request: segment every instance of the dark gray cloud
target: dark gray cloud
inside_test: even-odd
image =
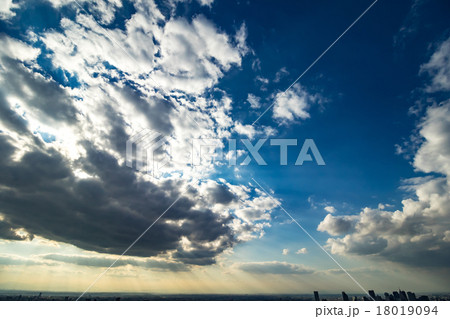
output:
[[[27,234],[21,235],[15,231],[14,226],[10,224],[7,220],[0,220],[0,238],[2,238],[8,240],[32,240],[34,236]]]
[[[76,164],[94,178],[80,180],[73,175],[70,165],[59,153],[51,149],[45,151],[39,150],[27,152],[19,161],[4,161],[0,167],[0,210],[6,217],[13,228],[23,228],[31,234],[58,241],[69,243],[84,249],[103,253],[120,254],[166,209],[171,205],[180,194],[181,182],[170,180],[158,185],[137,179],[133,170],[117,163],[116,159],[105,151],[96,149],[93,145],[85,141],[86,157],[79,160]],[[195,204],[194,200],[183,196],[151,230],[129,251],[129,255],[148,257],[173,250],[177,251],[174,257],[188,264],[210,264],[215,262],[215,257],[236,242],[228,225],[229,219],[218,215],[207,209],[199,210],[193,208]],[[193,250],[186,254],[180,243],[183,236],[193,244]],[[0,146],[11,156],[13,146],[3,137]],[[211,248],[209,242],[220,241],[220,245]],[[169,221],[183,221],[182,225],[164,222]]]
[[[310,274],[314,272],[312,269],[307,268],[302,265],[292,264],[284,262],[271,261],[269,262],[255,262],[238,264],[238,268],[243,271],[255,274],[292,274],[301,275]]]
[[[362,237],[360,241],[355,240],[350,242],[347,248],[348,253],[352,254],[361,255],[372,255],[382,253],[384,249],[386,249],[388,245],[388,241],[382,237],[366,235],[367,236]]]
[[[33,260],[29,258],[26,258],[18,256],[11,255],[5,254],[7,255],[0,255],[0,265],[7,266],[12,266],[33,265],[38,265],[45,264],[44,262],[37,260]]]
[[[123,115],[115,111],[111,105],[105,104],[104,107],[104,113],[108,119],[108,123],[110,126],[109,130],[103,137],[110,142],[112,148],[122,154],[125,152],[125,147],[127,140],[131,137],[125,132],[126,123],[123,117]]]
[[[0,88],[0,120],[4,125],[10,129],[19,133],[25,134],[29,134],[26,121],[17,114],[17,112],[13,111],[8,103],[2,90]]]
[[[0,35],[0,42],[5,44],[0,53],[0,79],[4,85],[0,89],[0,110],[2,129],[0,133],[0,211],[3,216],[0,238],[17,239],[15,230],[21,228],[31,235],[74,245],[82,249],[108,254],[120,254],[182,194],[180,199],[127,254],[134,256],[150,257],[166,253],[184,264],[206,265],[213,264],[218,255],[238,242],[230,225],[231,218],[212,210],[216,202],[226,206],[236,199],[226,186],[213,187],[204,194],[198,191],[201,187],[193,186],[185,194],[180,192],[187,188],[182,180],[149,181],[138,177],[138,173],[122,164],[114,156],[125,151],[125,143],[128,138],[127,127],[136,128],[131,122],[139,115],[147,120],[139,123],[169,136],[175,131],[171,118],[176,111],[170,99],[148,94],[152,87],[134,80],[140,71],[121,52],[111,65],[120,62],[124,68],[118,81],[107,74],[102,80],[89,74],[98,74],[102,62],[109,61],[106,55],[115,55],[116,47],[103,50],[98,46],[99,55],[93,59],[90,55],[92,40],[86,41],[84,35],[78,36],[73,23],[67,21],[66,32],[78,40],[72,51],[63,33],[64,40],[56,36],[56,31],[47,33],[48,39],[36,34],[27,38],[29,42],[42,40],[47,47],[53,66],[77,77],[82,84],[83,100],[76,104],[69,88],[62,85],[39,65],[38,57],[42,52],[28,44]],[[193,30],[203,25],[223,40],[226,46],[214,54],[224,68],[240,63],[241,56],[230,44],[227,36],[217,32],[215,26],[203,19],[196,19],[196,27],[186,22],[182,23]],[[30,131],[31,126],[51,127],[56,141],[43,143]],[[11,97],[16,98],[27,113],[24,119],[13,111],[14,105],[7,104]],[[101,45],[108,47],[109,43],[92,31],[91,35]],[[201,92],[215,81],[208,79],[206,85],[192,87]],[[34,138],[21,139],[19,147],[17,135],[23,136],[28,134]],[[165,58],[166,65],[178,66]],[[62,127],[61,135],[54,131]],[[7,137],[10,131],[17,133]],[[80,170],[87,175],[77,174]],[[60,65],[63,60],[68,65]]]
[[[50,79],[47,79],[38,73],[32,72],[19,61],[6,56],[1,56],[1,75],[4,79],[3,92],[11,95],[16,96],[25,101],[28,106],[32,108],[41,116],[49,120],[62,121],[70,123],[76,122],[76,117],[77,111],[73,104],[71,99],[63,88],[56,82]],[[17,120],[9,116],[9,123],[19,129],[23,129]],[[0,104],[4,103],[0,99]]]
[[[417,243],[411,242],[407,242],[400,247],[396,247],[392,249],[386,249],[381,251],[378,256],[385,260],[385,259],[410,266],[423,267],[429,267],[434,268],[443,267],[448,269],[448,265],[450,264],[450,243],[442,243],[442,238],[438,235],[434,235],[433,238],[427,241],[422,241]],[[448,281],[450,285],[450,280],[448,280]]]
[[[22,136],[26,136],[30,137],[36,146],[40,147],[44,146],[43,145],[42,141],[36,136],[32,134],[28,127],[28,124],[24,118],[23,118],[16,112],[11,108],[15,106],[10,105],[6,99],[5,95],[0,87],[0,123],[3,124],[7,128],[18,133]],[[0,138],[5,138],[4,136]],[[3,154],[3,152],[0,153]]]
[[[208,192],[212,201],[213,202],[223,204],[228,204],[233,201],[237,199],[235,194],[232,193],[226,185],[218,184],[207,189]]]
[[[47,254],[38,256],[44,260],[48,260],[90,267],[110,267],[114,263],[113,267],[118,267],[130,265],[133,266],[147,268],[154,271],[171,271],[173,272],[188,271],[189,267],[183,263],[157,260],[130,258],[124,257],[115,262],[115,258],[103,256],[91,256],[75,255],[53,254]]]
[[[174,110],[174,105],[169,101],[153,96],[149,98],[144,97],[141,93],[128,86],[124,86],[123,88],[117,88],[124,99],[134,106],[147,120],[149,127],[166,135],[170,135],[174,128],[170,120],[170,115]]]
[[[333,216],[332,214],[328,214],[323,221],[319,224],[317,229],[320,231],[325,231],[334,236],[339,235],[345,234],[352,230],[356,222],[357,216]]]
[[[12,156],[16,148],[11,145],[11,140],[8,136],[4,134],[0,134],[0,154],[2,154],[2,156],[0,156],[0,163],[2,164],[7,163],[11,160],[11,156]]]

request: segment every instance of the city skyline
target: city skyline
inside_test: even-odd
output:
[[[125,293],[88,293],[79,299],[79,295],[75,293],[59,292],[60,293],[50,292],[9,291],[0,291],[0,301],[41,301],[50,300],[54,301],[58,300],[69,301],[80,300],[85,301],[128,301],[132,300],[149,301],[448,301],[450,298],[450,294],[434,294],[430,295],[424,294],[419,294],[409,291],[407,292],[400,289],[397,291],[393,291],[392,293],[384,292],[382,296],[376,294],[374,290],[369,290],[369,295],[361,294],[348,295],[346,292],[342,291],[341,296],[334,294],[321,294],[317,291],[314,291],[312,296],[307,294],[261,294],[257,295],[243,294],[177,294],[168,295]]]
[[[407,288],[406,292],[449,293],[450,282],[450,27],[446,14],[450,6],[445,0],[359,1],[291,1],[159,0],[47,0],[19,1],[7,0],[0,10],[0,276],[0,290],[94,293],[211,294],[311,294],[312,290],[351,296]],[[211,160],[211,146],[218,155]]]

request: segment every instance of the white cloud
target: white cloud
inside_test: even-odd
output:
[[[393,211],[389,209],[390,205],[384,204],[379,204],[377,209],[366,207],[357,215],[332,216],[330,213],[318,226],[317,230],[327,232],[331,235],[341,237],[328,239],[327,244],[332,253],[347,255],[360,255],[371,256],[412,266],[447,267],[450,262],[450,247],[448,230],[450,226],[450,99],[437,104],[432,99],[426,112],[417,128],[418,133],[413,136],[414,148],[415,152],[412,163],[416,171],[430,175],[404,180],[401,188],[414,195],[403,200],[401,209]],[[450,39],[446,39],[437,49],[431,57],[430,61],[421,67],[421,72],[427,72],[431,77],[431,83],[427,88],[427,92],[450,91]]]
[[[256,135],[264,134],[264,137],[270,136],[276,134],[277,130],[273,128],[268,126],[264,126],[260,127],[260,129],[255,128],[253,125],[249,124],[245,124],[245,125],[237,121],[236,121],[233,128],[236,133],[247,136],[249,139],[253,139]],[[239,150],[243,152],[245,151],[241,150]]]
[[[251,222],[265,220],[269,220],[271,219],[270,215],[267,211],[267,209],[271,209],[272,205],[268,205],[266,209],[257,209],[250,207],[246,207],[240,208],[235,211],[235,215],[247,222]]]
[[[255,109],[259,109],[261,106],[260,102],[260,98],[252,94],[248,94],[247,100],[250,105],[251,108]]]
[[[76,2],[69,0],[47,0],[57,9],[61,9],[61,7],[68,6],[72,6],[78,9],[79,5],[86,5],[89,7],[88,11],[92,14],[95,19],[101,23],[106,25],[110,24],[114,20],[117,9],[122,8],[122,0],[99,0],[95,1],[83,0],[78,0]]]
[[[23,42],[5,35],[0,35],[0,38],[2,45],[0,48],[0,57],[9,57],[24,62],[31,62],[35,60],[40,53],[40,49],[34,48]]]
[[[246,55],[249,51],[249,49],[246,42],[248,34],[246,24],[244,23],[242,23],[240,28],[237,31],[235,36],[235,40],[237,44],[237,47],[241,54],[242,55]]]
[[[450,100],[437,107],[430,107],[420,125],[420,134],[424,140],[416,154],[413,164],[417,171],[428,173],[441,173],[444,177],[429,176],[425,178],[415,178],[405,181],[403,188],[415,192],[415,198],[407,198],[402,201],[403,209],[394,211],[384,210],[389,206],[381,205],[376,209],[365,208],[357,215],[332,216],[328,214],[318,227],[318,231],[325,231],[334,236],[344,236],[337,238],[330,238],[327,242],[332,253],[360,255],[371,255],[410,265],[433,266],[447,266],[450,261],[449,257],[450,245],[447,232],[450,227],[450,145],[449,141],[450,123]]]
[[[307,248],[302,248],[298,250],[297,249],[296,254],[307,254],[308,252]]]
[[[156,23],[161,17],[155,12],[144,25],[141,14],[136,14],[127,22],[125,31],[118,29],[109,30],[107,35],[96,22],[93,17],[79,14],[75,22],[64,17],[61,21],[61,26],[65,32],[51,31],[47,32],[41,39],[48,48],[53,51],[52,62],[55,66],[66,70],[71,74],[77,75],[80,80],[92,85],[94,80],[91,73],[97,72],[104,74],[109,71],[103,66],[105,62],[122,71],[126,72],[131,79],[133,75],[145,74],[151,72],[154,66],[153,57],[156,51],[153,41],[154,32],[158,32]]]
[[[276,94],[275,99],[276,101],[273,108],[273,118],[278,121],[282,123],[287,123],[292,122],[298,119],[304,120],[309,118],[311,116],[308,112],[312,104],[318,102],[321,98],[317,95],[312,95],[307,92],[303,87],[296,83],[291,89],[284,94],[281,92]]]
[[[261,76],[257,76],[255,79],[255,80],[264,84],[268,84],[269,82],[269,80],[268,79]]]
[[[415,168],[426,173],[437,172],[450,176],[450,100],[438,106],[429,108],[426,116],[420,127],[420,134],[425,140],[417,152],[414,161]]]
[[[289,253],[289,249],[286,248],[282,250],[282,255],[288,255]]]
[[[211,7],[214,1],[215,0],[197,0],[201,5]]]
[[[155,129],[166,134],[171,133],[178,138],[179,143],[172,145],[174,157],[172,163],[163,169],[173,171],[181,167],[174,167],[174,163],[185,165],[190,153],[190,140],[202,134],[224,138],[229,136],[233,122],[230,115],[232,101],[225,92],[215,89],[215,95],[222,98],[213,98],[208,94],[204,96],[205,90],[213,86],[232,65],[239,65],[245,44],[246,29],[244,23],[236,34],[236,44],[231,41],[234,37],[218,30],[214,24],[202,16],[198,16],[190,22],[180,18],[165,19],[153,2],[135,3],[137,12],[126,22],[125,29],[108,29],[108,35],[96,24],[91,16],[79,14],[75,21],[64,19],[60,20],[64,32],[50,31],[42,35],[34,35],[35,41],[42,40],[53,53],[50,57],[55,68],[60,68],[78,79],[83,85],[84,90],[74,89],[71,94],[84,97],[84,103],[78,102],[81,112],[102,123],[96,123],[99,130],[111,125],[110,120],[103,115],[103,105],[110,105],[130,127],[127,133],[135,132],[143,128]],[[172,104],[172,111],[165,108],[158,110],[158,116],[150,116],[147,104],[156,96],[163,99],[159,92],[161,88],[171,92],[176,98],[170,99],[168,105]],[[183,172],[184,176],[200,175],[215,170],[212,164],[207,168],[194,168]],[[134,92],[128,88],[126,83],[135,83]],[[163,129],[161,123],[172,130]],[[111,83],[108,78],[113,79],[117,84]],[[116,108],[117,104],[124,107]]]
[[[237,44],[233,42],[234,37],[222,32],[210,21],[201,15],[197,16],[190,22],[182,18],[172,18],[167,21],[153,2],[136,3],[137,12],[125,23],[125,30],[117,29],[108,29],[107,33],[96,23],[94,18],[80,13],[74,21],[64,18],[60,21],[64,32],[48,31],[42,39],[46,46],[53,52],[52,61],[55,67],[60,67],[78,76],[80,80],[92,82],[91,73],[114,73],[114,70],[106,69],[104,65],[105,61],[119,70],[126,72],[124,76],[150,89],[154,87],[168,91],[175,91],[192,94],[202,94],[207,89],[212,87],[233,65],[239,66],[246,47],[245,39],[246,35],[245,23],[241,26],[236,35]]]
[[[446,91],[450,90],[450,38],[441,43],[436,51],[432,55],[429,61],[421,66],[420,73],[426,73],[431,76],[432,82],[427,88],[428,92]]]
[[[286,68],[287,67],[282,67],[275,75],[275,77],[273,81],[276,83],[280,82],[281,79],[286,76],[290,74],[289,73]]]
[[[356,216],[335,216],[328,214],[325,218],[319,225],[317,229],[320,231],[325,231],[334,236],[341,235],[350,232],[354,226]]]
[[[255,136],[257,132],[254,126],[249,124],[245,125],[239,122],[235,122],[234,130],[239,134],[244,135],[250,138],[251,139]]]
[[[17,9],[19,8],[19,4],[17,3],[13,3],[13,0],[0,0],[0,19],[4,19],[6,20],[15,16],[16,13],[11,9]]]
[[[182,160],[190,155],[191,143],[182,143],[204,134],[221,138],[230,134],[233,124],[230,116],[233,100],[224,92],[215,88],[213,94],[205,93],[234,65],[239,66],[245,46],[246,27],[242,25],[236,36],[226,34],[203,16],[198,16],[189,22],[180,18],[172,18],[167,21],[151,1],[135,3],[137,12],[126,22],[124,29],[108,28],[108,37],[91,16],[79,11],[74,20],[62,18],[61,29],[49,29],[38,34],[30,33],[29,44],[4,36],[0,36],[0,98],[4,99],[0,105],[0,141],[4,155],[14,157],[14,161],[2,162],[0,168],[12,171],[27,171],[26,165],[32,160],[39,161],[32,174],[25,173],[28,183],[40,188],[39,198],[15,201],[13,225],[10,217],[12,204],[2,208],[2,227],[28,230],[31,236],[44,230],[43,236],[102,253],[107,242],[109,252],[116,253],[115,248],[124,246],[118,242],[130,235],[133,223],[145,224],[159,212],[162,204],[166,209],[173,201],[172,195],[178,191],[183,194],[183,214],[193,209],[197,222],[205,221],[203,226],[189,221],[190,217],[176,218],[162,225],[160,229],[191,229],[186,235],[177,235],[167,238],[165,232],[158,237],[159,244],[165,240],[166,246],[144,245],[150,256],[164,251],[175,260],[188,264],[211,264],[215,257],[240,242],[263,236],[265,228],[270,227],[271,211],[276,204],[264,194],[256,192],[253,187],[232,185],[224,181],[227,187],[221,188],[209,178],[215,167],[188,168]],[[88,196],[88,188],[99,190],[98,195],[107,197],[118,219],[112,220],[102,234],[103,240],[92,245],[86,237],[71,241],[81,235],[73,233],[69,239],[59,226],[31,224],[24,225],[20,220],[23,205],[36,206],[50,196],[45,205],[51,205],[56,199],[59,213],[67,217],[63,222],[82,223],[99,217],[104,206],[92,205],[88,218],[83,221],[78,218],[89,210],[82,206],[75,215],[70,212],[74,207],[67,204],[71,196]],[[142,128],[156,130],[174,138],[173,160],[165,169],[166,175],[158,179],[125,167],[123,155],[127,138]],[[73,87],[67,83],[60,84],[50,77],[44,78],[36,61],[41,50],[32,47],[33,42],[43,42],[50,53],[48,57],[55,68],[77,79],[81,86]],[[37,182],[46,178],[56,178],[51,182],[62,183],[56,188],[66,196],[57,196],[41,188]],[[35,129],[55,135],[55,141],[45,143],[33,134]],[[160,93],[159,84],[172,93],[168,99]],[[27,183],[10,185],[11,179],[6,179],[12,189]],[[121,229],[121,236],[114,235],[116,227]],[[70,4],[62,0],[54,7]],[[194,118],[201,127],[196,126],[190,118]],[[205,227],[201,232],[196,232],[197,227]],[[87,198],[80,202],[87,206]],[[59,176],[67,177],[63,183]],[[239,195],[242,201],[234,200]],[[80,231],[85,227],[74,227]]]
[[[218,30],[212,23],[201,15],[194,18],[191,24],[182,18],[172,19],[167,22],[160,37],[155,37],[160,43],[160,48],[161,58],[157,60],[158,67],[162,69],[155,71],[154,79],[159,83],[167,90],[181,90],[188,93],[202,93],[205,89],[210,87],[217,83],[218,79],[222,77],[224,71],[228,71],[232,65],[238,66],[241,64],[242,48],[243,43],[239,43],[237,47],[233,45],[228,35]]]
[[[336,211],[335,207],[331,206],[327,206],[323,209],[326,211],[331,214],[335,213]]]
[[[253,71],[260,71],[261,69],[261,62],[259,58],[255,58],[252,63],[252,67]]]

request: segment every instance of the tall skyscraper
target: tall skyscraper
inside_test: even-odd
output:
[[[400,296],[398,292],[397,291],[393,291],[394,299],[395,301],[399,301],[400,300]]]
[[[343,301],[349,301],[349,298],[347,294],[343,291],[342,290],[342,295]]]
[[[372,300],[376,300],[376,296],[374,292],[374,290],[369,290],[368,292],[369,294],[372,298]]]
[[[400,290],[399,292],[400,296],[400,300],[403,301],[407,301],[408,299],[406,295],[405,291]]]
[[[320,299],[318,291],[314,291],[314,297],[315,301],[320,301]]]

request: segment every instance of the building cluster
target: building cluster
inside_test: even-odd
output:
[[[429,296],[423,295],[417,298],[415,293],[410,291],[406,292],[400,289],[397,291],[393,291],[392,294],[385,292],[383,297],[375,294],[374,290],[369,290],[368,292],[369,296],[360,296],[362,297],[354,296],[351,298],[343,291],[341,300],[345,301],[349,301],[351,300],[356,301],[360,300],[365,301],[430,301]],[[314,290],[314,301],[325,301],[328,299],[320,299],[319,292]],[[432,300],[444,300],[435,296]]]

